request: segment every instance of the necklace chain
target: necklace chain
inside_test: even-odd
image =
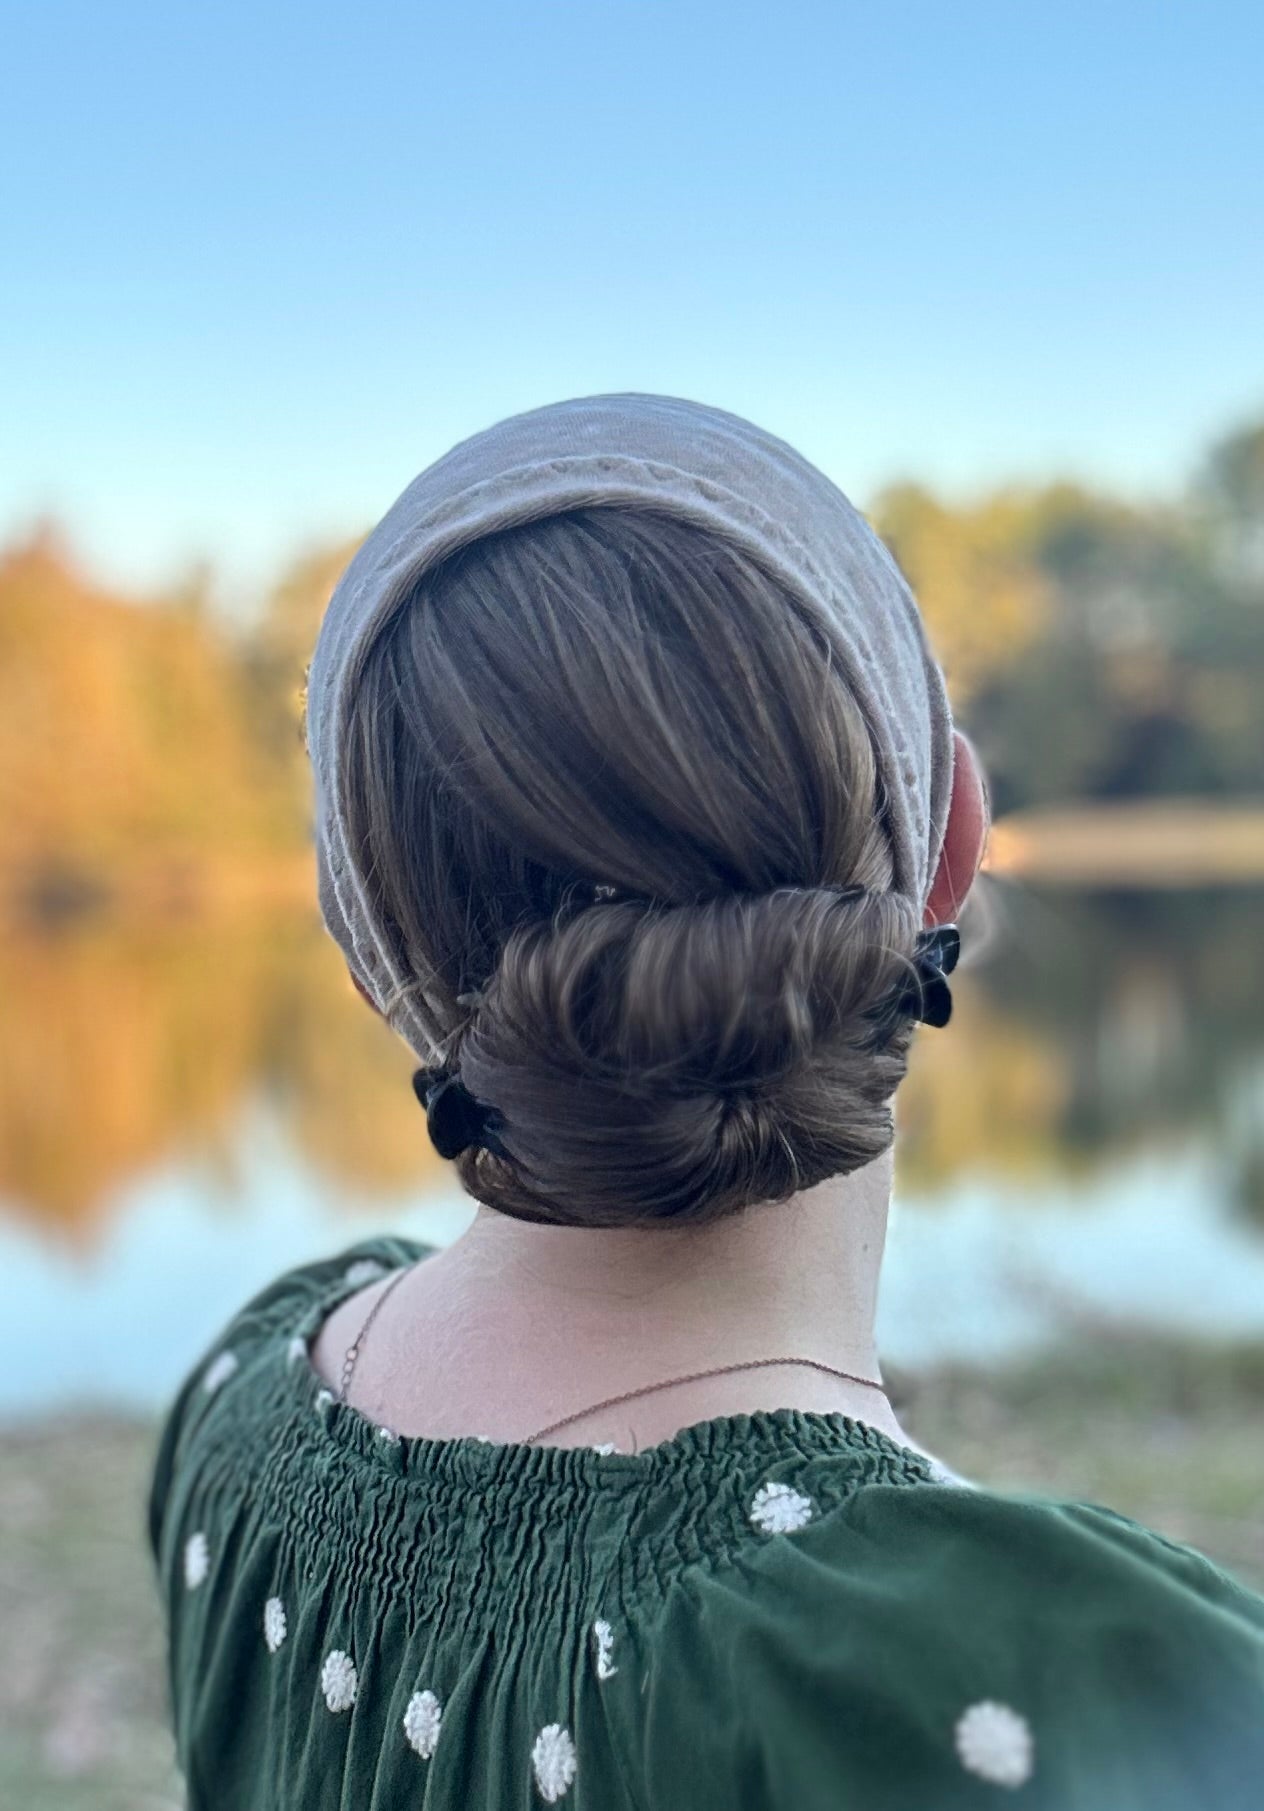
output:
[[[412,1266],[403,1266],[396,1270],[374,1301],[353,1343],[346,1349],[340,1379],[339,1400],[346,1402],[357,1361],[368,1333],[380,1310],[397,1285],[401,1282]]]
[[[730,1363],[681,1375],[616,1394],[559,1419],[527,1436],[520,1444],[529,1445],[579,1420],[647,1394],[691,1382],[741,1371],[780,1366],[806,1367],[856,1385],[885,1394],[885,1386],[881,1380],[863,1377],[811,1358],[797,1357],[780,1357]],[[386,1287],[379,1292],[353,1343],[346,1350],[340,1379],[339,1400],[346,1401],[357,1361],[369,1331],[381,1308],[412,1266],[402,1266],[391,1278]]]
[[[851,1383],[885,1393],[885,1387],[882,1381],[858,1376],[809,1357],[770,1358],[726,1364],[682,1375],[617,1394],[555,1421],[526,1437],[522,1444],[531,1444],[583,1418],[649,1393],[685,1383],[740,1371],[777,1366],[797,1366],[808,1367]]]

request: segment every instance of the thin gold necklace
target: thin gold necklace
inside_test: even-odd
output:
[[[689,1382],[739,1371],[775,1366],[799,1366],[808,1367],[835,1377],[885,1394],[885,1386],[881,1381],[862,1377],[809,1358],[767,1358],[759,1360],[728,1364],[687,1374],[617,1394],[557,1420],[526,1437],[520,1444],[529,1445],[587,1416],[618,1405],[645,1394]]]

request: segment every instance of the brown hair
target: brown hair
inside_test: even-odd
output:
[[[642,509],[589,507],[484,537],[426,576],[365,653],[348,712],[347,811],[357,862],[423,995],[434,1042],[476,1097],[498,1110],[504,1156],[473,1149],[457,1160],[465,1187],[493,1208],[524,1219],[599,1226],[706,1220],[787,1195],[874,1159],[892,1142],[890,1098],[905,1072],[912,1023],[883,1009],[907,975],[921,916],[915,900],[891,891],[891,854],[870,735],[821,625],[743,554],[706,531]]]

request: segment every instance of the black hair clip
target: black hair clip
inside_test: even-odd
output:
[[[429,1136],[440,1157],[451,1160],[473,1147],[484,1148],[498,1155],[505,1155],[496,1133],[500,1118],[494,1109],[479,1101],[469,1092],[456,1073],[440,1065],[416,1070],[412,1078],[413,1091],[426,1112]]]
[[[942,924],[921,932],[916,941],[913,957],[915,975],[907,980],[895,1004],[895,1012],[935,1028],[947,1026],[952,1012],[952,998],[946,977],[956,968],[960,952],[960,933],[956,924]]]

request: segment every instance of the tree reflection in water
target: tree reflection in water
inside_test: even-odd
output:
[[[10,1212],[60,1240],[92,1244],[128,1180],[156,1163],[196,1152],[228,1159],[244,1113],[263,1097],[299,1154],[333,1189],[368,1201],[442,1178],[410,1090],[411,1055],[359,1001],[313,907],[278,903],[140,928],[80,916],[0,941],[0,1188]],[[1256,957],[1262,900],[1255,893],[1055,892],[993,882],[987,888],[996,922],[980,960],[957,973],[953,1027],[918,1034],[910,1076],[900,1096],[901,1182],[924,1196],[969,1174],[1068,1179],[1192,1132],[1221,1142],[1241,1211],[1264,1225],[1264,1119],[1257,1099],[1264,1049],[1264,967]]]

